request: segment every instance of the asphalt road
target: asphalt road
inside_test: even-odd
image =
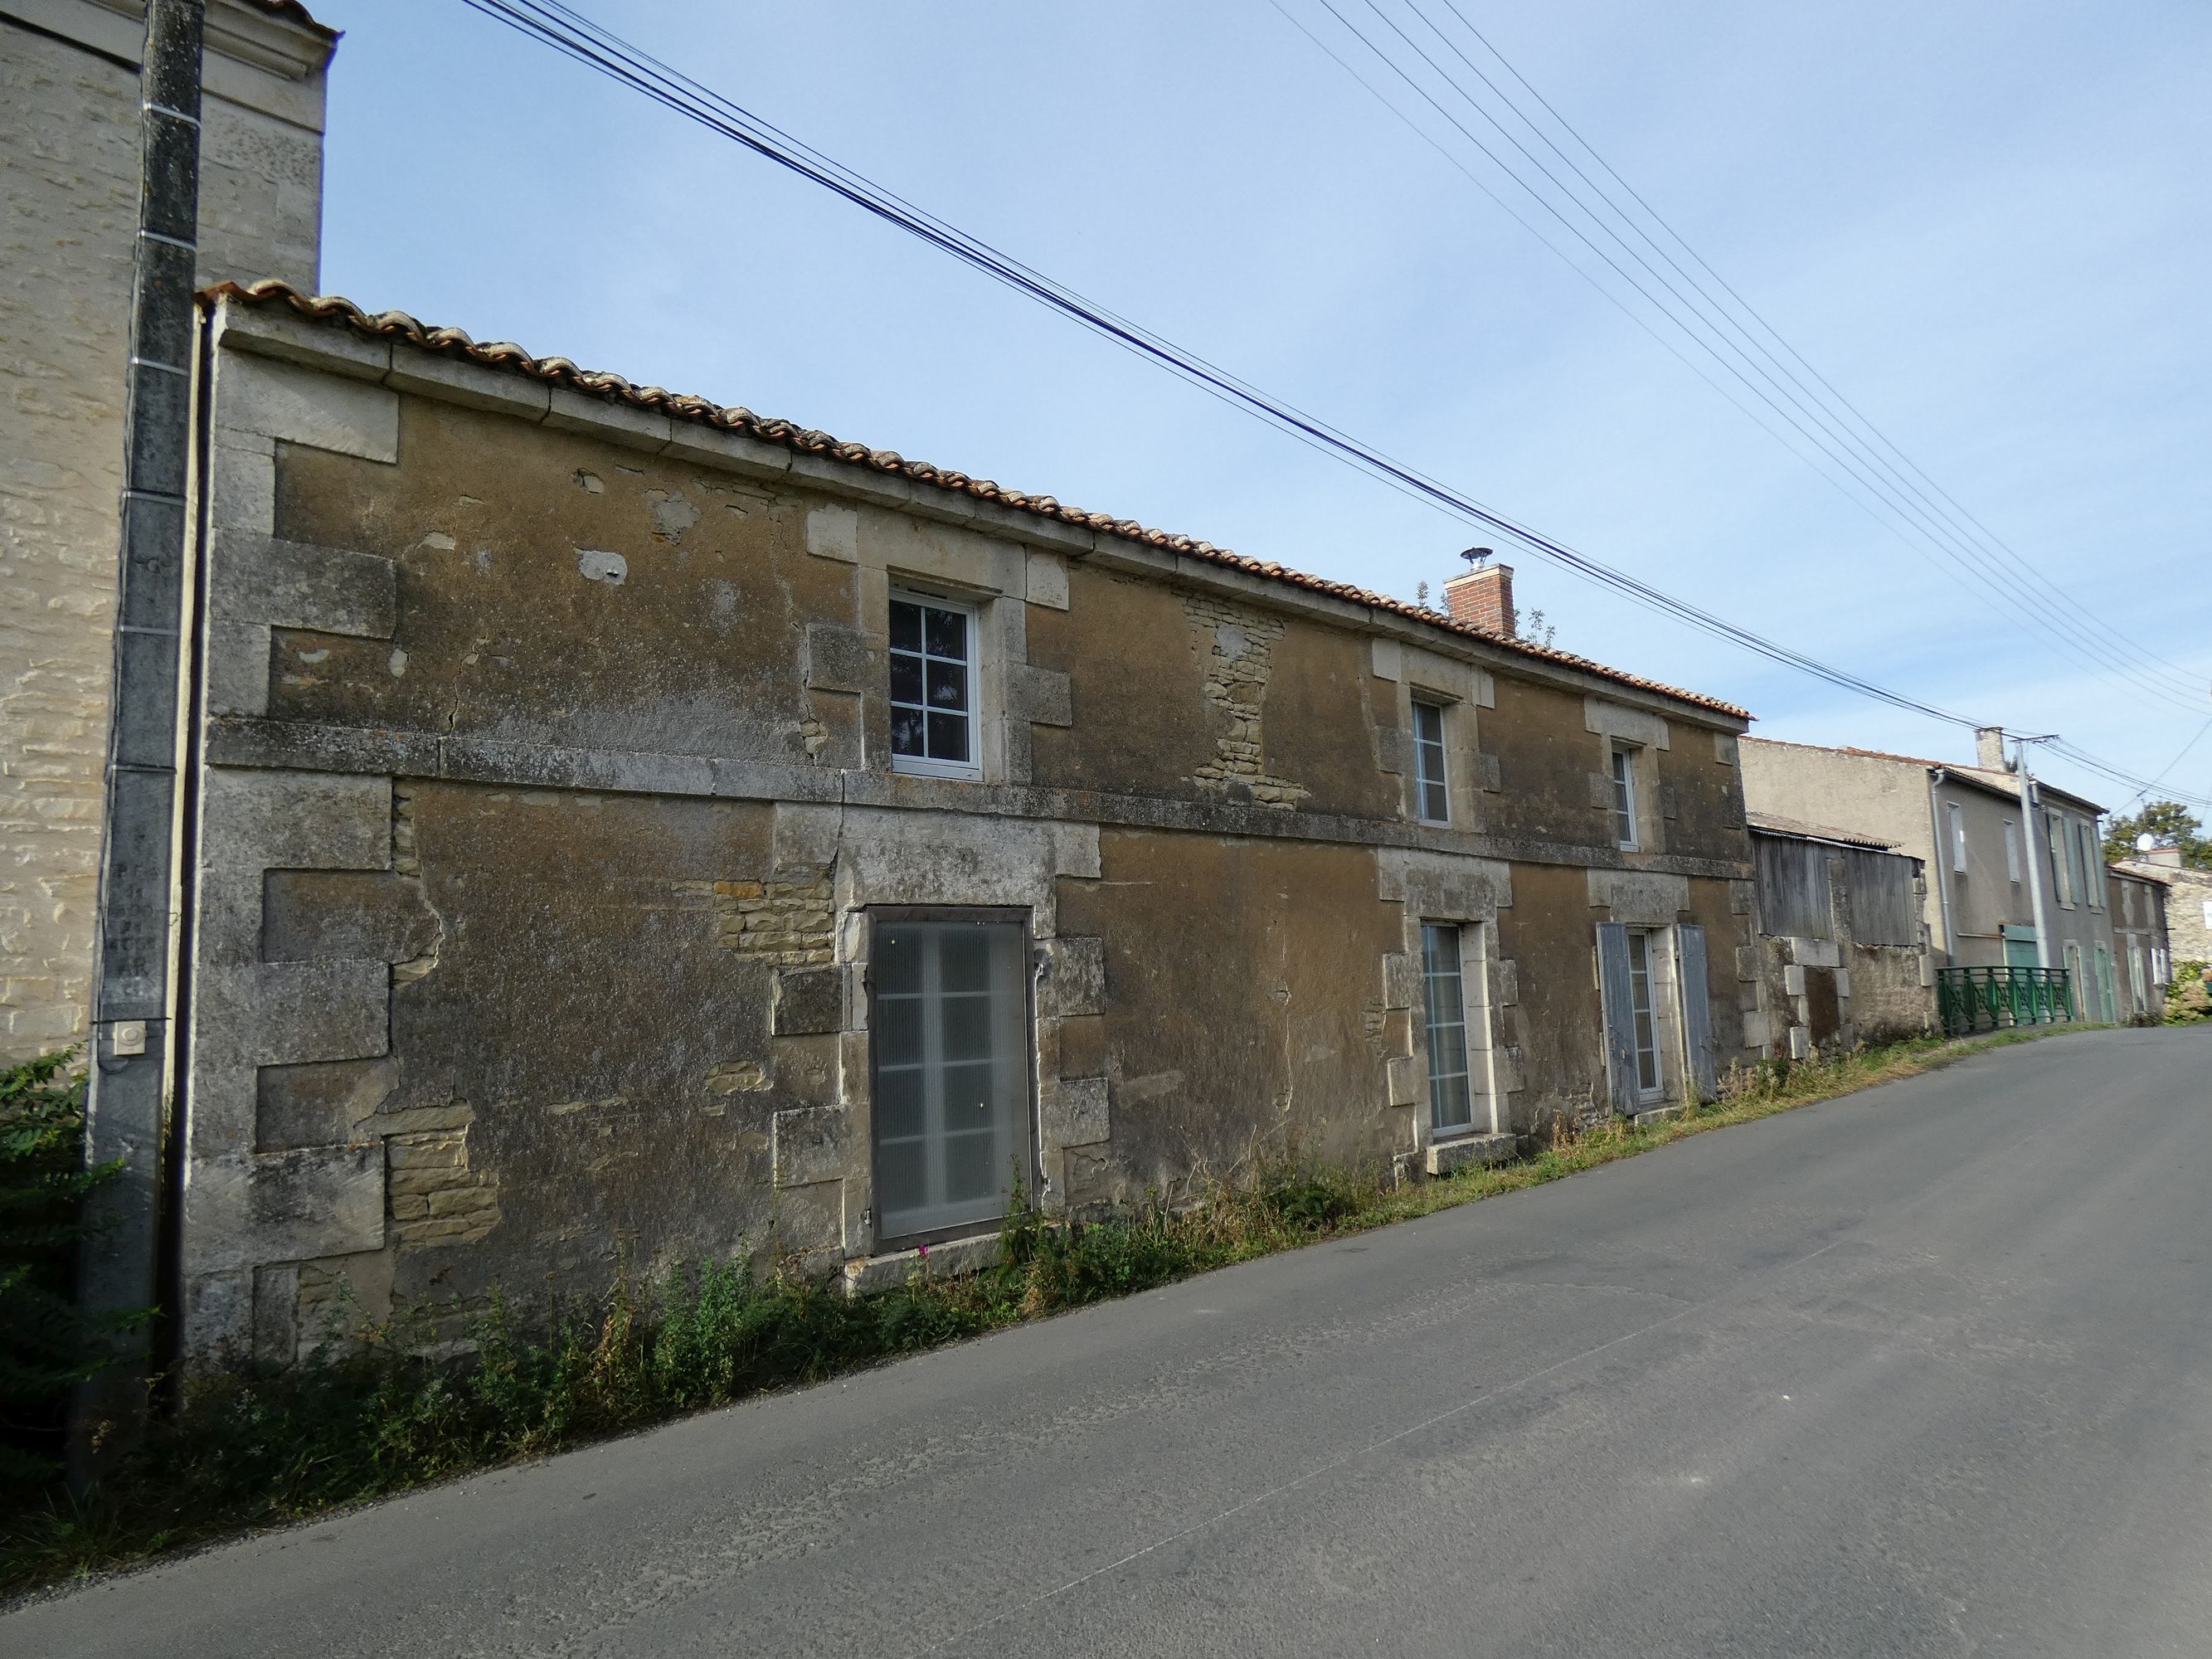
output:
[[[1686,1142],[1563,1182],[1246,1267],[823,1386],[117,1578],[0,1618],[0,1653],[31,1656],[674,1655],[2208,1655],[2212,1632],[2212,1033],[2178,1030],[2073,1035]]]

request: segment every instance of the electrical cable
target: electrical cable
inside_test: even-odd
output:
[[[1573,140],[1718,287],[1870,435],[2026,575],[2082,620],[2140,659],[2180,676],[2193,696],[2200,684],[2187,670],[2126,637],[2079,603],[1954,498],[1831,382],[1737,290],[1604,158],[1467,16],[1455,0],[1442,0],[1458,22],[1536,101]],[[1589,178],[1536,124],[1507,98],[1509,106],[1583,178]],[[1607,198],[1609,205],[1632,226],[1633,219]]]
[[[2071,630],[2072,615],[2055,617],[2037,596],[2021,594],[2005,581],[1991,556],[1927,511],[1899,496],[1899,484],[1924,503],[1926,498],[1905,479],[1892,483],[1868,476],[1867,466],[1886,471],[1895,479],[1895,469],[1867,452],[1863,444],[1838,431],[1832,413],[1808,408],[1804,399],[1783,385],[1765,366],[1722,333],[1711,318],[1635,249],[1628,245],[1589,204],[1506,129],[1464,85],[1447,71],[1372,0],[1362,2],[1437,76],[1466,104],[1501,134],[1630,258],[1696,315],[1700,323],[1807,420],[1801,420],[1753,380],[1721,350],[1603,249],[1495,150],[1443,106],[1424,85],[1340,10],[1332,0],[1317,0],[1326,11],[1465,138],[1534,199],[1645,301],[1761,401],[1894,514],[1945,562],[1946,572],[1972,592],[1971,580],[1978,580],[2032,629],[2040,630],[2091,672],[2100,674],[2115,672],[2130,679],[2139,690],[2193,709],[2202,705],[2191,688],[2185,691],[2124,665],[2108,664],[2090,653]],[[1828,482],[1893,534],[1902,534],[1897,523],[1883,517],[1840,481],[1786,441],[1784,446],[1828,478]],[[1412,0],[1407,0],[1411,10],[1495,92],[1497,85],[1472,64]],[[1725,315],[1725,308],[1669,258],[1668,262]],[[1409,118],[1355,70],[1355,78],[1404,119]],[[1281,0],[1270,2],[1318,45],[1318,39],[1282,6]],[[1580,271],[1581,267],[1548,238],[1540,238],[1552,251]],[[1542,137],[1526,114],[1507,99],[1507,106]],[[1852,453],[1838,453],[1830,439],[1847,444]],[[1762,420],[1756,422],[1779,441],[1781,435]],[[1765,351],[1765,356],[1787,374],[1787,368]],[[1341,67],[1350,68],[1333,51],[1329,54]],[[1745,405],[1731,396],[1729,400],[1742,411]],[[1805,423],[1812,420],[1822,429],[1817,433]],[[1497,202],[1496,193],[1485,187],[1485,193]],[[1588,175],[1577,167],[1576,172],[1588,182]],[[1802,389],[1803,384],[1792,374],[1791,380]],[[1527,228],[1527,222],[1516,214],[1515,218]],[[1608,200],[1617,216],[1621,211]],[[1419,132],[1419,124],[1408,122]]]
[[[1529,550],[1644,604],[1774,660],[1910,711],[1971,729],[1973,720],[1899,693],[1747,630],[1540,534],[1276,401],[1161,339],[1102,313],[1038,274],[873,187],[863,176],[791,142],[737,104],[659,64],[556,0],[465,0],[465,4],[550,46],[837,193],[843,198],[1189,380],[1201,381],[1278,426],[1291,428],[1372,472],[1387,477],[1474,523],[1509,536]]]
[[[1133,352],[1340,460],[1464,520],[1493,530],[1574,574],[1770,660],[1901,709],[1963,728],[1985,724],[1890,689],[1744,629],[1540,533],[1298,411],[1148,331],[1091,304],[1070,290],[800,143],[730,100],[636,49],[556,0],[462,0],[464,3],[823,187],[886,222],[955,257]]]
[[[2199,684],[2175,665],[2144,649],[2079,605],[2009,548],[1993,548],[1984,526],[1979,538],[1850,428],[1848,421],[1770,349],[1759,343],[1725,303],[1660,245],[1492,78],[1480,68],[1421,6],[1420,0],[1402,0],[1407,7],[1498,100],[1595,192],[1600,201],[1713,308],[1710,314],[1635,252],[1588,202],[1526,148],[1469,90],[1411,40],[1373,0],[1364,1],[1442,77],[1572,203],[1691,310],[1766,381],[1864,464],[1883,474],[1888,486],[1901,491],[1917,505],[1909,508],[1883,490],[1885,500],[1908,514],[1917,532],[1938,537],[1967,559],[1984,584],[2002,584],[2013,574],[2023,575],[2049,592],[2050,599],[2039,594],[2014,595],[2008,586],[1994,589],[2016,609],[2032,608],[2047,629],[2074,647],[2075,629],[2084,623],[2105,635],[2106,647],[2134,659],[2133,665],[2112,665],[2154,695],[2179,697],[2192,709],[2200,705]],[[1454,16],[1526,88],[1528,83],[1465,18],[1452,0],[1443,0]],[[1709,265],[1631,189],[1629,192],[1709,274]],[[1620,175],[1570,126],[1569,132],[1618,180]],[[1723,322],[1743,343],[1740,346],[1718,332]],[[1825,380],[1814,374],[1836,401],[1850,407]],[[1777,370],[1797,390],[1794,393],[1774,377]],[[1877,433],[1881,444],[1895,453],[1895,446]],[[1539,93],[1536,100],[1560,118]],[[1784,342],[1781,343],[1802,363],[1804,359]],[[2104,668],[2092,658],[2084,658],[2093,668]],[[1862,427],[1870,424],[1852,408]],[[1742,303],[1724,281],[1720,285]],[[1772,326],[1757,319],[1770,335]]]

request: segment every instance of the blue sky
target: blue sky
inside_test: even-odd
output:
[[[787,5],[579,0],[580,9],[793,133],[1069,285],[1524,522],[1744,625],[1944,708],[2069,740],[2143,775],[2160,772],[2212,714],[2201,690],[2193,709],[2068,653],[1869,516],[1695,377],[1327,58],[1271,2]],[[1461,10],[1793,345],[1979,520],[2082,605],[2197,680],[2212,679],[2212,11],[2198,4],[1516,5],[1458,0]],[[346,33],[331,74],[324,287],[356,300],[754,410],[1408,598],[1481,536],[1303,447],[809,185],[448,0],[318,0],[317,14]],[[1515,556],[1522,607],[1545,611],[1562,647],[1745,704],[1764,735],[1969,759],[1966,735],[1792,675],[1524,556]],[[1538,210],[1370,58],[1366,68],[1531,216]],[[1362,52],[1317,0],[1281,2],[1351,58]],[[2170,781],[2212,797],[2212,734]],[[2053,763],[2049,775],[2116,807],[2133,792]],[[1334,0],[1371,35],[1394,40],[1364,0]],[[1405,0],[1376,0],[1415,33]]]

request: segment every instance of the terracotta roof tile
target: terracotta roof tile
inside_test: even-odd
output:
[[[301,0],[247,0],[249,3],[263,12],[313,29],[335,39],[336,32],[313,16]]]
[[[478,343],[459,329],[427,326],[402,311],[368,313],[340,296],[309,296],[273,279],[245,286],[227,283],[205,290],[205,297],[257,306],[285,306],[303,318],[520,374],[596,396],[739,433],[804,453],[820,455],[1159,549],[1413,619],[1445,634],[1468,636],[1521,656],[1573,669],[1705,710],[1746,720],[1753,717],[1738,706],[1612,668],[1574,654],[1455,622],[1441,611],[1233,552],[1206,542],[1145,526],[1133,520],[1067,507],[1048,495],[1030,494],[779,420],[655,386],[641,386],[608,372],[584,370],[566,357],[535,357],[511,342]]]

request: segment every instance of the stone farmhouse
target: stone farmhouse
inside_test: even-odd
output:
[[[1753,902],[1737,748],[1745,711],[1516,638],[1505,567],[1457,578],[1433,611],[566,362],[264,283],[204,300],[185,781],[179,1104],[182,1340],[192,1358],[293,1358],[329,1312],[580,1290],[672,1260],[769,1254],[866,1284],[985,1248],[1016,1187],[1052,1212],[1081,1217],[1292,1154],[1418,1173],[1503,1155],[1559,1121],[1665,1109],[1744,1056]]]

